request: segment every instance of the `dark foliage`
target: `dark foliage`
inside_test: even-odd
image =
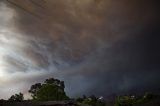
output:
[[[43,84],[39,83],[37,83],[31,86],[30,91],[29,89],[29,93],[31,93],[31,95],[33,98],[33,100],[44,101],[50,101],[59,100],[57,101],[61,100],[65,100],[69,98],[67,97],[65,92],[64,89],[65,88],[64,81],[61,81],[57,79],[51,78],[48,79],[46,79]]]
[[[13,95],[8,99],[8,101],[13,102],[22,102],[24,99],[23,94],[21,93]]]

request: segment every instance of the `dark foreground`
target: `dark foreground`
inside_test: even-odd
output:
[[[112,99],[106,98],[106,100],[104,100],[105,105],[97,105],[99,104],[93,105],[89,105],[82,103],[84,102],[79,102],[75,100],[58,101],[51,101],[41,102],[37,101],[25,100],[21,102],[15,102],[11,101],[13,102],[5,101],[0,101],[0,106],[160,106],[160,98],[159,94],[158,96],[151,95],[149,94],[145,96],[117,96],[117,97]]]
[[[81,104],[74,102],[68,102],[64,101],[66,102],[62,101],[59,102],[55,101],[52,101],[48,102],[22,102],[8,103],[0,103],[0,106],[90,106],[92,105],[87,105]],[[146,103],[134,105],[124,105],[127,106],[160,106],[160,99],[157,99],[150,101]],[[117,106],[113,103],[106,103],[106,106]]]
[[[0,106],[90,106],[88,105],[80,104],[75,102],[67,101],[50,101],[48,102],[16,102],[12,103],[14,102],[10,103],[5,102],[7,103],[0,103]]]

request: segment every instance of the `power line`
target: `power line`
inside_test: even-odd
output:
[[[30,2],[39,7],[43,8],[44,10],[44,7],[38,3],[33,0],[30,0]]]
[[[30,11],[29,11],[21,6],[20,6],[14,2],[7,0],[6,1],[18,8],[24,11],[33,16],[37,18],[43,18],[38,15]]]

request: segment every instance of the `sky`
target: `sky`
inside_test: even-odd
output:
[[[160,44],[160,28],[159,5],[158,7],[159,0],[88,0],[8,0],[1,0],[0,3],[0,94],[0,98],[7,98],[16,93],[22,92],[27,100],[29,97],[28,91],[31,85],[38,82],[42,82],[46,79],[52,77],[65,81],[65,90],[68,96],[73,97],[81,96],[84,94],[88,95],[105,96],[116,94],[122,94],[142,92],[150,91],[155,92],[159,92],[160,90]]]

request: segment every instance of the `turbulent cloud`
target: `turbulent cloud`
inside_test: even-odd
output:
[[[158,40],[159,30],[158,22],[159,24],[158,7],[158,1],[145,0],[137,1],[139,0],[132,1],[124,0],[120,1],[112,0],[66,0],[68,1],[60,0],[41,0],[37,1],[31,0],[26,0],[22,2],[21,0],[8,0],[1,2],[0,11],[0,57],[0,82],[2,97],[8,96],[15,92],[22,91],[28,96],[27,91],[29,89],[30,85],[36,82],[40,82],[49,77],[56,77],[65,80],[67,94],[71,96],[77,96],[85,94],[93,94],[106,96],[115,93],[124,93],[136,91],[156,90],[160,88],[158,74],[159,76],[159,52],[158,47],[159,45]],[[11,92],[7,92],[13,87],[14,87]]]

